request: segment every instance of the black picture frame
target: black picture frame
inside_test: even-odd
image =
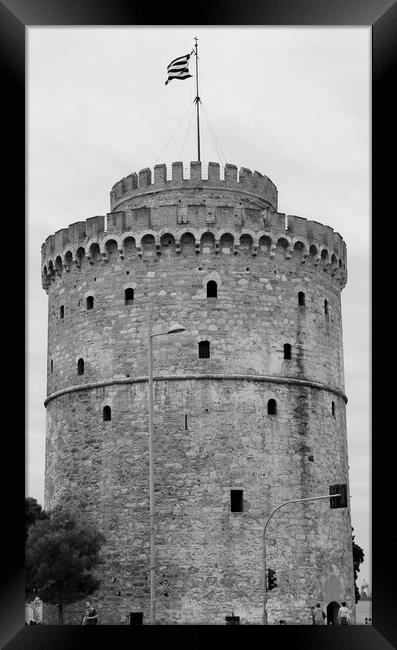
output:
[[[3,470],[3,547],[1,567],[0,643],[6,650],[89,647],[93,646],[126,647],[130,644],[171,643],[175,646],[202,645],[213,640],[224,644],[253,642],[287,644],[307,650],[329,648],[366,650],[387,649],[397,647],[397,633],[393,575],[394,551],[392,526],[394,457],[388,450],[394,426],[381,427],[377,419],[373,434],[372,455],[372,496],[373,626],[349,626],[335,629],[304,626],[234,626],[233,632],[230,626],[134,626],[133,640],[130,626],[92,626],[88,627],[24,626],[24,523],[23,508],[24,494],[25,420],[22,405],[25,399],[25,383],[22,371],[25,365],[23,342],[27,326],[22,293],[25,289],[24,248],[25,180],[25,29],[35,25],[151,25],[155,15],[157,25],[297,25],[372,26],[372,51],[373,73],[372,101],[372,250],[375,256],[382,249],[382,262],[373,266],[372,291],[372,339],[373,413],[388,413],[385,405],[393,403],[392,386],[384,369],[377,365],[385,352],[376,347],[376,314],[382,325],[385,303],[379,289],[394,278],[389,265],[395,250],[385,247],[392,235],[385,227],[393,213],[395,118],[397,112],[392,93],[397,65],[397,0],[257,0],[244,2],[209,0],[190,6],[187,23],[186,5],[160,4],[151,6],[123,0],[0,0],[0,56],[3,163],[3,271],[3,321],[6,326],[3,337],[4,349],[9,351],[9,358],[3,361],[3,376],[7,393],[3,398],[3,415],[8,414],[9,426],[2,426],[2,462],[12,470],[8,476]]]

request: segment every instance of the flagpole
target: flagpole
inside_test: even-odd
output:
[[[193,37],[195,38],[195,45],[196,67],[196,98],[195,98],[197,117],[197,134],[198,156],[199,163],[201,159],[200,156],[200,137],[199,114],[199,106],[200,100],[198,88],[198,45],[197,41],[198,41],[197,37]]]

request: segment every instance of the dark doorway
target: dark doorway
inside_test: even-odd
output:
[[[143,625],[143,612],[131,612],[129,616],[130,616],[130,625]]]
[[[226,618],[225,616],[226,624],[231,625],[239,625],[240,623],[240,617],[238,616],[227,616]]]
[[[337,623],[337,617],[340,606],[337,602],[333,601],[332,601],[328,604],[327,609],[327,625],[336,625]]]

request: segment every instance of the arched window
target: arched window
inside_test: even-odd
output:
[[[81,357],[78,361],[77,366],[77,374],[79,375],[83,375],[84,373],[84,361]]]
[[[298,305],[301,306],[305,306],[305,293],[303,292],[299,292],[298,295]]]
[[[61,305],[60,308],[60,319],[64,319],[64,305]]]
[[[335,403],[333,400],[331,406],[332,411],[332,415],[335,416]]]
[[[276,400],[272,399],[271,398],[268,402],[267,406],[268,414],[271,415],[276,415],[277,413],[277,405]]]
[[[127,288],[125,291],[125,305],[132,304],[134,300],[134,289],[132,288]]]
[[[87,310],[89,310],[93,309],[94,301],[94,297],[92,296],[88,296],[86,300],[86,306]]]
[[[326,298],[324,301],[324,311],[325,315],[328,315],[329,313],[329,306],[328,301]]]
[[[215,281],[211,280],[207,283],[207,298],[217,298],[217,284]]]
[[[109,406],[105,406],[103,409],[103,421],[110,421],[111,419],[111,407]]]
[[[199,344],[199,358],[210,358],[210,342],[208,341],[200,341]]]
[[[287,343],[285,344],[284,345],[284,359],[291,359],[291,345]]]

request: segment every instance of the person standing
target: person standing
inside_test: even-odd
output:
[[[92,601],[87,601],[86,604],[86,610],[85,614],[83,618],[82,625],[94,625],[98,623],[98,615],[96,611],[91,602]]]
[[[346,602],[342,602],[341,606],[338,612],[338,623],[342,625],[345,625],[350,623],[350,610],[346,607]]]
[[[326,616],[324,612],[321,607],[321,603],[317,603],[316,606],[313,611],[313,625],[323,625],[326,623],[324,623]]]

